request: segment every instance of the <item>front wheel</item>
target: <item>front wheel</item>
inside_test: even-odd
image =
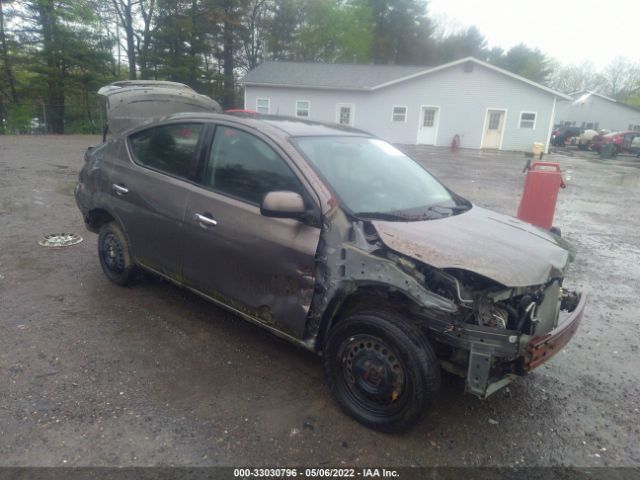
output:
[[[376,311],[355,314],[341,321],[331,329],[324,347],[323,364],[328,385],[334,398],[345,412],[368,427],[389,433],[407,430],[416,423],[426,408],[429,400],[440,388],[440,368],[432,348],[418,328],[397,314]]]
[[[130,283],[134,276],[135,272],[135,266],[131,257],[128,240],[120,227],[114,222],[110,222],[103,225],[100,229],[98,239],[98,252],[101,265],[103,271],[109,280],[118,285],[124,286]]]

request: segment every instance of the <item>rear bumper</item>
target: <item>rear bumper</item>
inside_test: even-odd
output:
[[[524,368],[525,372],[529,372],[549,360],[565,346],[575,334],[582,320],[583,315],[586,302],[586,297],[583,293],[575,309],[565,321],[553,330],[545,335],[532,338],[527,347],[525,355]]]

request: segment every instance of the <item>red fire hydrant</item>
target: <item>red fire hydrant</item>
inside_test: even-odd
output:
[[[451,146],[451,150],[452,152],[456,152],[459,150],[460,144],[460,136],[457,134],[455,134],[452,141]]]
[[[552,162],[533,162],[527,173],[523,192],[517,214],[517,218],[540,227],[547,230],[551,230],[556,206],[558,193],[560,189],[566,187],[562,177],[559,164]]]

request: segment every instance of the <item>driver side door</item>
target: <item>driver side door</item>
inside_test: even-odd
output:
[[[271,191],[295,191],[309,202],[309,197],[301,181],[270,141],[238,128],[220,125],[215,128],[214,137],[205,157],[199,185],[192,185],[188,196],[185,218],[184,279],[189,285],[210,297],[266,325],[298,338],[303,335],[314,286],[315,257],[321,229],[295,219],[266,217],[260,213],[260,204],[265,194]]]

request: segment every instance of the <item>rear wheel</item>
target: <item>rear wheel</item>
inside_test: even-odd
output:
[[[418,328],[396,314],[376,311],[358,313],[339,322],[329,333],[323,353],[323,365],[328,385],[334,398],[345,412],[360,422],[374,429],[390,433],[406,430],[416,423],[427,406],[429,400],[440,387],[440,368],[432,348]]]
[[[124,233],[117,223],[110,222],[103,225],[100,229],[98,239],[98,252],[100,261],[103,271],[109,280],[118,285],[124,286],[131,282],[135,273],[135,266],[132,260],[130,252],[129,244]]]

